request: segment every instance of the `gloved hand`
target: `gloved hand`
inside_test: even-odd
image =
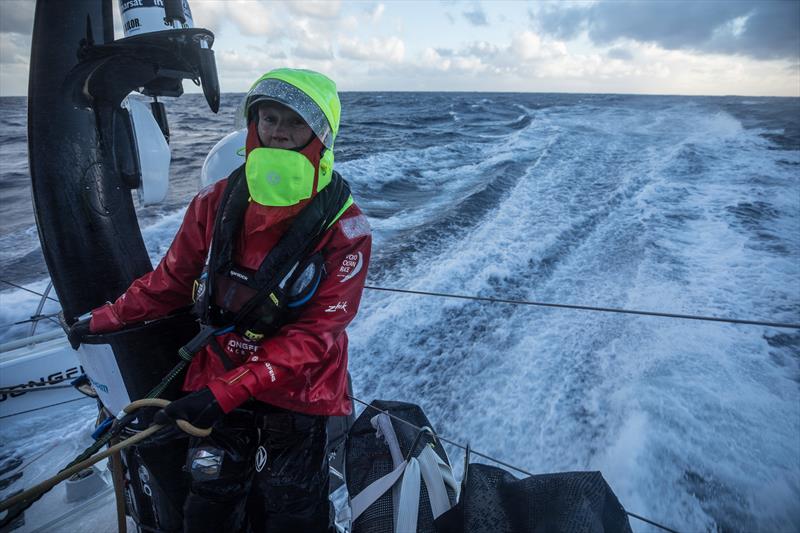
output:
[[[154,417],[154,422],[163,425],[173,424],[176,419],[182,419],[201,429],[210,428],[222,419],[224,412],[217,401],[210,389],[207,387],[172,402],[166,407],[157,412]]]
[[[77,350],[87,335],[91,334],[90,327],[90,318],[80,320],[72,324],[69,328],[67,333],[68,339],[73,349]]]

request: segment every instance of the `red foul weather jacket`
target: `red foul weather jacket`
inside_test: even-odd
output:
[[[366,277],[371,248],[371,233],[368,221],[354,203],[324,235],[314,251],[323,251],[326,275],[314,296],[302,309],[297,319],[281,328],[277,333],[259,342],[253,342],[236,333],[229,333],[215,337],[237,368],[228,371],[209,345],[195,356],[190,365],[183,385],[184,391],[195,391],[208,386],[226,413],[252,398],[293,411],[315,415],[344,415],[353,411],[347,395],[347,353],[348,341],[345,328],[356,315]],[[166,255],[154,270],[133,282],[129,289],[112,304],[99,307],[92,312],[90,328],[93,333],[114,331],[127,325],[161,317],[190,304],[193,284],[203,269],[212,239],[215,217],[227,180],[221,180],[199,192],[189,205],[182,224]],[[304,204],[285,208],[267,207],[251,202],[247,209],[235,249],[235,260],[241,267],[256,270]]]

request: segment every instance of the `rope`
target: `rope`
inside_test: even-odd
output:
[[[127,533],[127,528],[126,509],[124,489],[124,477],[123,473],[124,465],[121,457],[121,453],[117,452],[112,454],[110,459],[112,471],[112,479],[115,496],[118,533]],[[111,444],[117,444],[116,437]]]
[[[477,451],[472,448],[442,436],[438,434],[434,434],[435,438],[443,442],[447,443],[470,453],[481,457],[528,476],[534,476],[534,474],[526,470],[483,453]],[[426,428],[419,427],[412,423],[388,412],[378,408],[352,395],[348,394],[348,398],[368,408],[388,416],[392,419],[407,425],[419,432],[430,430]],[[638,519],[660,528],[671,533],[679,533],[673,529],[641,516],[627,511],[623,507],[623,510],[627,515]]]
[[[26,504],[28,500],[36,501],[39,497],[59,483],[81,471],[110,456],[130,446],[138,443],[146,439],[164,427],[163,425],[154,424],[146,429],[112,446],[105,450],[77,463],[73,462],[70,466],[62,470],[56,475],[14,496],[0,502],[0,512],[9,510],[13,507]],[[143,407],[154,407],[163,408],[170,404],[169,400],[156,399],[143,399],[135,401],[124,408],[124,412],[129,415]],[[176,425],[182,430],[192,436],[201,437],[208,436],[211,432],[211,428],[204,429],[196,427],[184,420],[176,420]],[[9,511],[9,516],[3,519],[3,523],[10,518],[15,511]],[[19,512],[28,506],[27,504]]]
[[[8,281],[0,278],[0,282],[4,283],[11,286],[28,292],[55,302],[60,303],[58,300],[38,292]]]
[[[59,475],[65,471],[73,469],[76,465],[81,464],[88,460],[104,446],[117,436],[136,416],[125,411],[126,415],[118,419],[114,428],[103,435],[87,448],[60,471]],[[168,401],[156,398],[183,369],[189,363],[182,358],[175,366],[162,380],[159,384],[148,393],[145,398],[132,403],[125,410],[134,405],[138,408],[149,405],[142,402],[159,401],[169,403]],[[21,502],[15,509],[10,511],[5,518],[0,519],[0,528],[5,527],[27,508],[34,503],[46,492],[58,483],[58,481],[49,487],[44,489],[34,497],[30,496],[28,501]],[[190,432],[179,423],[178,426],[185,431]],[[118,450],[124,448],[136,442],[130,442]],[[1,502],[0,510],[4,509],[5,502]],[[119,442],[119,446],[129,441],[129,440]]]
[[[720,322],[736,324],[755,325],[780,328],[800,329],[800,324],[730,318],[680,314],[661,312],[615,308],[578,305],[515,300],[454,294],[413,290],[381,287],[365,285],[366,289],[389,292],[461,299],[494,303],[536,306],[567,309],[650,316],[705,321]]]

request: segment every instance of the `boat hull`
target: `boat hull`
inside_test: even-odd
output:
[[[0,419],[24,414],[67,402],[90,401],[92,400],[71,386],[70,382],[83,374],[83,369],[67,340],[59,331],[54,339],[49,333],[30,338],[29,343],[4,352],[0,356],[0,386],[5,392],[0,393]]]

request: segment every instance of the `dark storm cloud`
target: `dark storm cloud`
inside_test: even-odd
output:
[[[476,26],[488,26],[488,21],[485,13],[480,6],[476,6],[472,11],[467,11],[463,12],[463,16],[472,24]]]
[[[632,1],[606,1],[583,7],[565,7],[555,6],[531,16],[538,30],[566,40],[585,30],[591,40],[599,44],[609,44],[620,38],[627,38],[643,42],[653,42],[667,49],[692,49],[700,51],[746,55],[761,59],[782,58],[797,58],[800,54],[800,0],[745,0],[729,2],[714,2],[706,1],[690,2],[663,0],[646,2]]]

